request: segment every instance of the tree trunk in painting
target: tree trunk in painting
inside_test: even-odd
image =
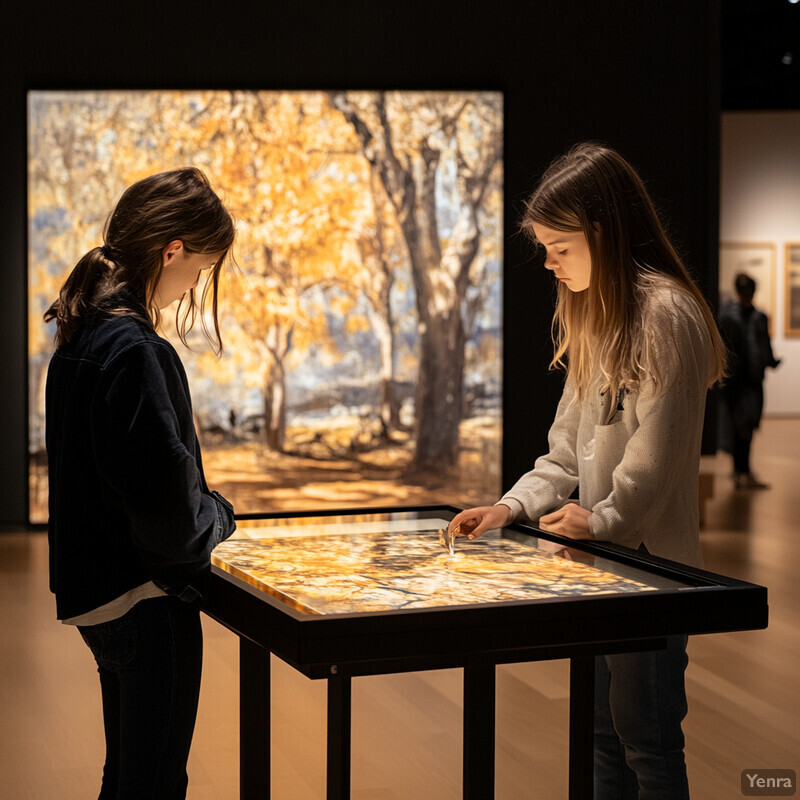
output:
[[[452,265],[443,263],[436,218],[435,193],[436,171],[440,153],[430,148],[423,148],[413,160],[410,176],[413,180],[413,210],[399,219],[409,251],[418,315],[420,358],[415,400],[416,432],[416,446],[411,472],[427,473],[450,469],[457,463],[462,404],[465,336],[460,311],[461,302],[460,289],[447,267]]]
[[[280,452],[284,451],[286,430],[286,394],[285,371],[281,362],[274,360],[272,365],[268,372],[264,392],[265,428],[265,444],[272,450]]]
[[[358,242],[362,261],[368,267],[363,292],[367,300],[370,325],[378,341],[380,362],[379,373],[379,415],[381,426],[381,437],[385,442],[390,440],[392,432],[400,429],[399,403],[395,389],[395,363],[396,345],[393,314],[391,304],[391,296],[394,279],[390,249],[385,240],[385,227],[382,220],[381,204],[376,185],[379,180],[374,172],[371,176],[372,194],[375,211],[375,226],[374,235],[364,237]]]
[[[373,308],[371,315],[371,325],[379,344],[380,360],[379,385],[379,414],[381,425],[381,435],[384,440],[388,440],[392,432],[398,430],[400,426],[399,417],[399,404],[396,397],[394,374],[395,340],[390,307],[386,303],[382,305],[380,309]]]
[[[459,434],[463,388],[464,348],[464,330],[459,317],[451,313],[446,316],[429,316],[426,323],[426,334],[420,338],[420,360],[419,375],[416,391],[416,411],[418,422],[415,453],[411,470],[421,473],[434,472],[453,467],[457,462],[459,450]]]

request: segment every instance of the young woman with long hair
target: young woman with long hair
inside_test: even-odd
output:
[[[634,168],[616,151],[593,142],[574,147],[549,167],[526,205],[522,228],[545,253],[544,265],[559,282],[553,329],[555,350],[552,365],[566,370],[565,388],[548,438],[549,450],[495,505],[463,510],[450,523],[473,538],[517,520],[531,521],[542,529],[575,539],[604,540],[701,567],[697,490],[701,439],[707,391],[725,372],[725,351],[711,311],[666,234],[645,187]],[[672,637],[665,651],[597,657],[596,666],[595,733],[595,797],[610,800],[637,798],[680,800],[688,797],[681,722],[687,710],[684,683],[686,637]],[[577,487],[579,502],[569,500]]]
[[[233,220],[200,169],[184,168],[152,175],[127,188],[106,223],[102,244],[80,258],[44,318],[56,322],[56,348],[49,367],[46,392],[46,438],[49,472],[50,580],[59,620],[77,626],[99,668],[107,750],[100,799],[184,799],[188,781],[186,767],[198,705],[202,657],[202,639],[199,611],[212,548],[235,530],[232,506],[206,485],[185,372],[174,348],[157,333],[161,310],[179,299],[178,328],[182,340],[200,312],[207,338],[218,352],[222,346],[217,315],[217,288],[235,236]],[[211,270],[200,299],[195,291],[202,272]],[[202,316],[209,305],[213,332]]]

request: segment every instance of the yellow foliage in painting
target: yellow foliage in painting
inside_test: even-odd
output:
[[[357,314],[350,314],[346,316],[344,328],[346,332],[351,334],[369,331],[371,327],[369,319],[366,316]]]

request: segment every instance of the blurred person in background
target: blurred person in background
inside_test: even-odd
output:
[[[732,455],[736,489],[765,489],[769,486],[756,478],[751,470],[750,455],[753,436],[760,423],[764,399],[763,384],[766,368],[777,368],[781,361],[774,357],[769,336],[768,317],[754,306],[753,301],[756,290],[756,281],[744,272],[735,276],[734,285],[737,298],[726,301],[719,311],[719,324],[722,335],[730,353],[730,362],[727,376],[721,385],[719,411],[719,447]]]

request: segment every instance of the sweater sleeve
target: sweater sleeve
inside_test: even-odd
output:
[[[658,310],[652,327],[660,333],[650,340],[651,356],[660,365],[663,388],[656,392],[651,381],[640,388],[635,410],[637,426],[628,440],[621,460],[612,473],[612,489],[609,495],[591,508],[590,527],[596,538],[633,548],[642,544],[642,531],[653,527],[655,520],[668,518],[670,503],[691,503],[696,508],[696,467],[688,466],[698,459],[709,373],[709,342],[705,324],[693,300],[674,291],[672,303]]]
[[[198,582],[209,569],[211,550],[235,530],[232,507],[219,495],[208,490],[196,453],[199,455],[187,382],[177,355],[167,342],[145,341],[131,346],[112,362],[95,411],[102,422],[95,446],[108,488],[122,506],[129,522],[131,539],[155,583],[169,593],[190,601],[199,594]]]
[[[576,454],[577,434],[581,412],[580,403],[576,397],[573,384],[568,378],[558,406],[555,418],[548,434],[549,452],[535,460],[533,469],[521,476],[499,502],[511,508],[514,520],[524,517],[534,523],[538,522],[539,517],[560,507],[569,499],[578,484],[578,466]]]

